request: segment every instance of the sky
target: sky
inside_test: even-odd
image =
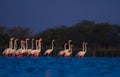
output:
[[[24,26],[30,28],[34,32],[39,32],[45,30],[49,28],[53,28],[57,26],[63,25],[70,26],[79,22],[83,20],[89,20],[97,22],[102,22],[114,24],[120,24],[120,0],[0,0],[0,25],[7,26],[7,27],[20,26]]]

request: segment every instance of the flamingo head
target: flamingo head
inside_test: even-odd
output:
[[[42,38],[39,38],[40,43],[42,40]]]
[[[63,44],[66,45],[67,45],[67,43]]]
[[[42,44],[42,39],[41,37],[38,41],[39,44]]]
[[[26,38],[26,41],[31,40],[28,38]]]
[[[55,42],[55,40],[52,40],[52,42]]]
[[[67,41],[69,42],[73,41],[71,40]]]
[[[85,44],[85,42],[82,43]]]
[[[13,36],[11,39],[10,37],[10,40],[14,40]]]

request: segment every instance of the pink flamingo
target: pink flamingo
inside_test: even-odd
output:
[[[52,40],[52,48],[45,51],[44,54],[44,55],[48,55],[48,57],[53,50],[54,48],[54,41],[56,40]]]
[[[13,42],[14,38],[10,38],[9,44],[9,48],[6,48],[2,53],[3,55],[8,56],[9,52],[13,49]]]
[[[31,49],[33,50],[29,51],[27,55],[29,55],[33,56],[34,53],[37,49],[38,51],[38,40],[35,41],[36,47],[36,49]]]
[[[26,52],[25,43],[26,43],[23,39],[21,42],[22,42],[21,47],[20,49],[16,51],[17,55],[16,53],[17,56],[21,56]]]
[[[17,50],[15,50],[17,51],[13,54],[17,56],[20,54],[20,50],[21,52],[24,48],[24,45],[25,41],[21,40],[20,43],[21,47]]]
[[[59,52],[58,55],[59,56],[60,56],[64,55],[64,51],[65,50],[66,50],[66,47],[67,43],[64,44],[64,49]]]
[[[26,40],[26,52],[24,52],[28,55],[30,52],[31,51],[33,50],[33,43],[34,45],[33,41],[34,43],[34,38],[32,38],[31,45],[32,43],[31,49],[28,49],[28,42],[27,42],[29,39]]]
[[[26,47],[21,51],[21,55],[29,53],[28,52],[28,42],[29,38],[26,38],[24,47]]]
[[[17,43],[18,39],[15,39],[14,42],[14,47],[9,53],[9,55],[11,55],[15,56],[15,52],[17,49]]]
[[[38,41],[38,47],[36,51],[34,51],[33,56],[38,57],[41,51],[41,47],[42,41],[41,37]]]
[[[70,51],[64,54],[66,55],[63,56],[67,57],[72,55],[72,46],[73,48],[72,44],[70,47]]]
[[[68,42],[69,48],[65,50],[64,51],[64,57],[66,53],[67,54],[71,49],[71,44],[70,44],[72,40],[68,40]]]
[[[75,55],[78,57],[84,57],[84,55],[85,55],[87,51],[87,47],[86,46],[88,43],[83,42],[82,45],[82,51],[80,51]]]
[[[31,50],[28,54],[28,55],[35,56],[37,57],[37,55],[38,57],[41,51],[41,49],[42,39],[41,38],[38,40],[36,40],[36,49]]]
[[[23,48],[23,49],[18,52],[20,54],[17,56],[21,56],[27,53],[28,45],[27,41],[30,39],[28,38],[27,37],[25,41],[23,41],[23,46],[22,44]],[[26,43],[26,48],[25,46]]]

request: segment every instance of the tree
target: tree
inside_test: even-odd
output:
[[[22,27],[16,26],[18,27],[13,27],[8,29],[8,33],[10,36],[11,37],[15,37],[21,39],[26,39],[24,38],[32,36],[32,32],[31,32],[30,28]]]

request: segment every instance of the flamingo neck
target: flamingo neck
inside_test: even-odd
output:
[[[14,49],[17,50],[17,40],[15,40],[14,43]]]
[[[36,41],[36,51],[38,48],[38,41]]]
[[[13,40],[10,40],[9,44],[9,48],[12,49],[13,47]]]
[[[26,51],[28,48],[28,41],[26,39]]]
[[[85,44],[85,52],[87,52],[87,46],[86,45],[88,44]]]
[[[25,49],[25,44],[23,44],[23,48],[25,51],[26,47]]]
[[[21,47],[24,51],[25,49],[25,42],[23,41],[22,40]]]
[[[83,50],[81,51],[85,51],[84,47],[85,49],[84,44],[83,42],[82,47]]]
[[[69,46],[69,51],[71,49],[70,42],[68,42]]]
[[[32,40],[32,45],[31,49],[35,48],[33,46],[33,41],[35,40]]]
[[[41,43],[39,41],[39,44],[38,48],[41,52]]]
[[[66,43],[64,46],[64,50],[66,50]]]
[[[70,51],[72,54],[72,46],[70,46]]]
[[[52,51],[54,47],[54,41],[52,41],[52,49],[51,47]]]

